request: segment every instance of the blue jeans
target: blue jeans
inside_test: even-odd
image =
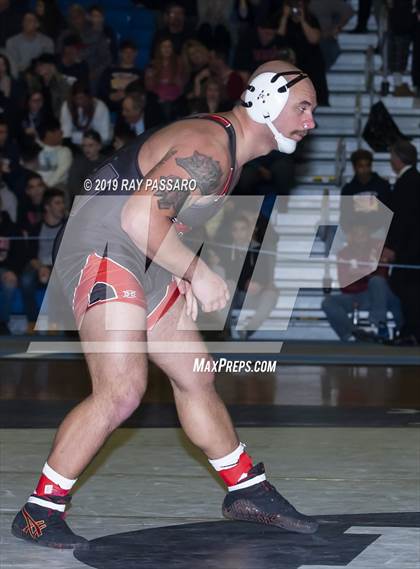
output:
[[[353,324],[349,316],[353,311],[355,303],[357,303],[359,310],[369,310],[369,318],[371,323],[377,325],[381,322],[386,322],[387,310],[391,311],[397,327],[401,329],[402,323],[402,314],[400,300],[392,291],[389,286],[388,281],[384,278],[379,276],[375,276],[369,279],[368,290],[364,292],[352,294],[341,293],[327,296],[322,303],[322,307],[330,324],[340,339],[346,341],[352,336]]]
[[[8,269],[0,268],[0,291],[1,295],[0,308],[0,323],[6,323],[9,321],[12,304],[13,296],[17,286],[13,285],[7,284],[3,282],[3,275],[7,272],[9,272]]]
[[[38,272],[30,267],[27,267],[21,275],[20,284],[22,290],[22,294],[25,314],[29,322],[36,322],[38,315],[38,307],[36,299],[36,292],[40,285],[38,277]]]

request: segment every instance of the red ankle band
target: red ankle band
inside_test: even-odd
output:
[[[246,477],[242,475],[246,475],[252,467],[253,465],[251,457],[244,451],[240,456],[237,464],[233,467],[221,470],[218,473],[226,484],[228,486],[232,486],[238,483],[241,479]]]
[[[38,496],[47,496],[51,495],[56,496],[67,496],[71,490],[64,490],[58,485],[53,482],[46,476],[42,474],[34,493]]]

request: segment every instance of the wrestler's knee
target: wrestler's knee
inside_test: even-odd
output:
[[[208,355],[201,355],[192,358],[187,366],[183,366],[183,371],[173,373],[170,378],[172,386],[182,391],[195,391],[214,387],[215,375],[213,368],[214,363],[212,357]]]
[[[110,430],[116,428],[123,422],[130,417],[140,404],[146,389],[146,382],[140,384],[137,382],[132,385],[125,385],[121,386],[115,385],[111,388],[95,394],[96,399],[104,411],[108,419]]]

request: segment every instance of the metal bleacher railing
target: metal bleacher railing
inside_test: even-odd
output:
[[[321,329],[330,328],[326,317],[320,306],[322,299],[330,290],[338,287],[337,278],[337,268],[338,264],[351,265],[354,261],[338,261],[334,256],[324,257],[320,255],[315,255],[308,258],[305,254],[301,254],[297,251],[291,252],[279,242],[275,250],[263,249],[255,250],[258,254],[275,257],[275,268],[274,283],[279,290],[279,296],[277,304],[261,328],[264,331],[270,331],[279,338],[286,329],[299,328],[301,337],[303,328],[314,327]],[[366,266],[370,271],[380,267],[387,268],[391,270],[395,268],[402,269],[420,270],[420,266],[383,263],[374,266],[369,262],[358,261],[360,267]],[[327,225],[332,222],[329,211],[329,194],[324,193],[319,202],[320,220]],[[23,314],[23,307],[19,289],[16,289],[13,305],[13,314]],[[368,325],[368,315],[367,311],[359,311],[359,325]],[[229,249],[233,246],[222,242],[213,241],[209,245],[222,249]],[[40,287],[37,292],[37,300],[40,308],[46,287]],[[388,324],[391,331],[395,326],[392,314],[388,312]],[[245,318],[252,315],[253,310],[245,310],[241,316]],[[311,300],[315,296],[321,301],[315,305]],[[248,251],[254,251],[251,247]],[[299,296],[295,296],[298,290]]]
[[[382,96],[387,96],[389,93],[389,87],[388,72],[389,74],[388,59],[389,38],[388,29],[388,7],[387,2],[381,2],[381,8],[379,13],[378,30],[378,47],[382,57],[382,76],[381,89],[380,91]]]
[[[352,176],[352,169],[347,159],[348,155],[357,148],[367,146],[362,137],[363,129],[369,110],[374,102],[389,93],[388,62],[387,54],[388,44],[388,34],[387,30],[388,18],[387,8],[384,2],[377,19],[377,34],[368,33],[357,37],[346,34],[340,35],[343,51],[327,78],[331,89],[331,108],[317,110],[318,128],[309,139],[305,157],[307,162],[298,168],[298,186],[293,190],[297,197],[310,196],[318,198],[313,206],[307,205],[308,219],[319,219],[324,223],[327,218],[333,224],[337,221],[339,188]],[[300,292],[290,325],[302,323],[315,323],[317,327],[325,325],[325,316],[320,308],[324,293],[323,289],[313,290]],[[388,97],[386,103],[402,131],[413,136],[413,141],[419,148],[419,129],[413,122],[414,116],[419,116],[420,111],[413,107],[413,102],[407,99]],[[375,153],[375,171],[392,182],[394,178],[387,153]],[[324,260],[324,283],[331,283],[336,288],[334,260]],[[298,213],[302,211],[292,195],[289,202],[289,214]],[[366,320],[367,314],[361,313],[361,318]],[[328,239],[323,243],[328,250]],[[276,317],[276,311],[272,311],[272,317]],[[319,334],[313,329],[313,336]],[[376,24],[372,20],[371,27]]]
[[[138,47],[138,53],[137,64],[140,68],[144,68],[147,64],[150,58],[150,50],[153,36],[156,26],[156,16],[155,12],[140,6],[135,6],[131,0],[101,0],[98,4],[104,11],[106,24],[112,27],[117,35],[119,41],[123,39],[127,39],[134,40]],[[70,6],[76,3],[72,0],[59,0],[60,7],[66,15]],[[82,5],[85,9],[96,3],[90,0],[78,0],[77,4]]]

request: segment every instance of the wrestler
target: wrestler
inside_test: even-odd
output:
[[[213,374],[193,372],[194,358],[211,358],[194,324],[199,306],[205,313],[223,309],[229,298],[227,284],[179,238],[185,226],[202,225],[214,214],[237,180],[243,165],[248,161],[277,149],[287,153],[293,152],[297,144],[315,125],[312,113],[316,105],[316,96],[312,83],[304,73],[287,63],[275,60],[259,67],[253,75],[239,105],[230,112],[186,118],[153,132],[146,132],[101,165],[89,178],[94,186],[98,179],[118,186],[117,195],[98,191],[71,214],[56,259],[66,296],[71,304],[83,347],[92,340],[127,345],[131,342],[177,342],[198,347],[195,353],[149,353],[149,358],[166,373],[171,383],[180,423],[189,439],[203,451],[229,489],[222,506],[223,515],[230,519],[260,522],[302,533],[314,533],[318,526],[316,520],[300,513],[267,481],[263,463],[255,464],[238,438],[226,408],[215,390]],[[12,531],[15,536],[48,547],[71,548],[87,542],[84,538],[73,533],[63,517],[70,500],[72,487],[112,432],[128,418],[140,404],[147,385],[147,354],[120,350],[97,353],[86,349],[85,354],[92,382],[92,393],[66,416],[58,430],[37,486],[13,521]],[[165,191],[160,183],[178,184],[184,180],[196,182],[195,191]],[[121,186],[126,178],[143,180],[140,190],[126,194]],[[148,271],[139,270],[146,263]]]

